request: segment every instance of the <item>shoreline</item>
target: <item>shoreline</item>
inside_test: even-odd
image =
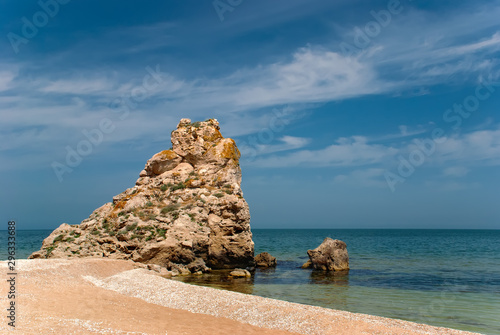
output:
[[[18,260],[18,310],[17,330],[27,334],[58,334],[58,329],[68,329],[67,334],[93,334],[97,333],[118,334],[224,334],[230,331],[234,334],[366,334],[478,334],[469,332],[389,318],[349,312],[290,302],[201,286],[193,285],[163,278],[151,271],[146,270],[131,261],[96,258]],[[7,307],[7,296],[1,296],[0,303]],[[0,331],[9,329],[5,320],[0,326]],[[6,274],[7,262],[1,261],[0,266]],[[7,282],[3,281],[2,287],[7,288]]]

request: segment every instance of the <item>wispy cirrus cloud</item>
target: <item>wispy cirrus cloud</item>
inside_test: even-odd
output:
[[[62,95],[69,94],[77,96],[95,95],[96,94],[103,95],[107,92],[112,92],[116,94],[122,91],[117,80],[112,80],[105,78],[69,78],[65,79],[61,79],[53,81],[45,82],[39,87],[39,92],[59,94]]]
[[[0,94],[1,92],[9,90],[13,83],[13,81],[17,75],[17,73],[11,70],[2,69],[2,67],[0,67]]]
[[[287,167],[309,166],[322,167],[328,166],[333,167],[385,167],[390,166],[398,155],[405,155],[415,149],[415,144],[406,142],[403,138],[399,143],[393,141],[391,145],[371,142],[366,136],[353,136],[349,138],[340,138],[333,144],[322,149],[310,150],[301,150],[281,155],[273,155],[254,161],[255,166],[265,168],[272,167],[276,168]],[[444,166],[451,164],[461,163],[461,167],[449,167],[444,170],[445,176],[465,176],[470,170],[466,167],[481,166],[493,166],[500,165],[500,126],[494,129],[474,131],[447,138],[444,142],[437,145],[434,153],[425,161],[428,166]],[[422,137],[416,139],[426,139]]]
[[[375,74],[369,67],[355,61],[349,60],[334,52],[303,48],[294,53],[290,61],[270,64],[251,69],[243,69],[223,78],[202,78],[189,81],[176,78],[161,68],[162,84],[148,93],[148,99],[154,101],[154,105],[143,104],[140,109],[151,116],[171,111],[178,113],[201,115],[215,110],[220,114],[228,114],[266,108],[282,104],[303,104],[342,99],[354,96],[375,93],[383,90],[383,83],[376,84]],[[92,73],[84,78],[80,75],[63,76],[55,79],[53,73],[49,76],[40,75],[33,80],[20,79],[12,89],[19,98],[17,105],[9,105],[18,113],[11,113],[8,119],[3,120],[6,125],[10,123],[25,124],[27,118],[35,124],[37,120],[44,124],[56,125],[62,122],[68,125],[68,117],[79,115],[91,119],[92,113],[104,113],[112,99],[127,94],[136,86],[141,84],[145,72],[128,80],[114,73],[96,75]],[[82,102],[76,107],[74,101]]]
[[[500,126],[495,129],[489,130],[479,130],[461,135],[457,135],[450,138],[444,143],[438,146],[436,150],[436,160],[438,163],[449,162],[460,162],[468,166],[481,165],[500,165]]]
[[[386,146],[378,144],[369,144],[367,138],[362,136],[354,136],[349,138],[340,138],[335,143],[325,148],[316,150],[301,150],[286,155],[263,158],[257,160],[252,164],[259,167],[284,167],[303,166],[303,165],[320,167],[331,166],[337,167],[354,166],[365,166],[383,162],[390,157],[394,156],[398,151],[396,148]]]
[[[169,73],[167,64],[160,64],[164,75],[170,82],[155,93],[156,105],[186,113],[216,109],[223,113],[245,112],[282,104],[320,103],[374,94],[383,94],[401,90],[411,90],[423,84],[427,85],[443,83],[452,74],[469,74],[474,75],[499,72],[499,63],[494,56],[500,46],[500,27],[497,19],[500,15],[500,4],[490,3],[473,11],[453,13],[436,19],[432,14],[411,8],[401,16],[394,19],[381,36],[372,42],[374,51],[354,57],[346,57],[326,44],[309,45],[298,49],[288,55],[281,55],[281,61],[270,62],[251,67],[244,67],[219,77],[196,77],[188,79]],[[29,80],[39,84],[33,92],[33,86],[22,80],[18,82],[18,91],[26,98],[37,92],[57,95],[76,95],[82,99],[102,99],[121,95],[134,85],[133,72],[112,71],[100,69],[89,69],[77,75],[62,71],[59,77],[51,71]],[[129,27],[118,30],[114,28],[93,43],[108,43],[110,39],[119,44],[125,35],[138,40],[150,40],[153,48],[159,36],[171,44],[172,31],[178,24],[170,22],[160,22],[154,24]],[[71,45],[71,49],[60,51],[61,59],[79,50]],[[107,52],[123,52],[123,48],[106,48]],[[384,73],[400,73],[395,77],[389,78]],[[479,40],[470,37],[474,34],[482,34]],[[134,73],[142,72],[144,65],[140,65]],[[342,39],[346,38],[345,31],[340,31]],[[29,87],[30,91],[22,91],[22,87]],[[154,109],[147,109],[152,113],[159,112]]]
[[[354,59],[350,59],[331,51],[309,47],[303,47],[294,53],[289,61],[268,64],[249,69],[241,69],[226,77],[193,83],[189,99],[185,101],[185,106],[211,106],[233,112],[238,111],[245,111],[285,104],[298,104],[324,102],[371,94],[381,93],[387,90],[386,84],[377,80],[376,73],[370,64],[364,64]]]
[[[345,57],[330,43],[307,45],[254,66],[240,65],[233,72],[221,71],[220,76],[184,76],[180,73],[173,74],[174,64],[159,64],[164,83],[148,93],[148,98],[129,118],[120,124],[121,131],[107,143],[150,137],[154,129],[160,129],[157,119],[170,120],[187,115],[193,118],[217,115],[227,120],[231,136],[255,133],[266,126],[266,117],[256,117],[256,112],[282,105],[307,106],[371,95],[394,94],[399,91],[420,89],[422,85],[448,84],[450,75],[459,75],[474,80],[485,74],[500,75],[498,56],[500,41],[498,18],[500,14],[500,3],[495,3],[466,13],[462,12],[442,17],[438,20],[431,14],[413,9],[394,20],[366,52],[354,57]],[[72,70],[58,64],[83,47],[88,47],[88,40],[53,55],[58,65],[29,71],[25,63],[5,64],[0,69],[16,68],[21,71],[0,70],[0,103],[3,133],[15,134],[25,140],[2,146],[4,150],[43,140],[57,143],[76,139],[83,128],[93,127],[103,118],[112,115],[109,105],[113,99],[126,95],[143,80],[145,65],[135,61],[117,69],[95,68]],[[316,162],[321,166],[360,166],[379,163],[403,150],[403,146],[388,146],[376,142],[413,137],[423,134],[427,129],[411,127],[376,139],[368,135],[344,139],[320,150],[303,150],[311,144],[305,137],[291,137],[284,133],[277,136],[277,142],[261,145],[264,154],[281,153],[294,150],[290,157],[265,157],[253,163],[265,166],[283,166],[282,161],[288,161],[292,166],[309,161]],[[118,47],[106,48],[106,55],[113,57],[125,50],[117,45],[127,36],[139,41],[143,36],[148,38],[127,51],[133,53],[150,52],[178,42],[172,32],[177,26],[170,22],[128,27],[121,32],[114,27],[95,43],[113,43]],[[448,148],[453,151],[436,154],[436,159],[461,158],[451,149],[455,146],[461,146],[472,155],[474,145],[471,139],[451,139],[440,150]],[[243,121],[246,127],[243,131],[239,126]],[[475,150],[477,160],[482,150]],[[51,152],[51,146],[45,146],[44,150]],[[167,38],[160,42],[160,35]],[[427,95],[430,90],[421,90]]]
[[[399,133],[391,133],[383,136],[371,137],[370,140],[371,142],[375,142],[391,140],[413,137],[427,132],[431,128],[428,126],[420,125],[409,127],[406,125],[399,125]]]
[[[384,33],[373,40],[363,56],[374,62],[393,76],[397,73],[396,77],[411,85],[431,85],[445,82],[451,75],[461,75],[456,81],[461,82],[470,80],[469,75],[477,75],[487,73],[498,69],[499,64],[495,56],[500,50],[500,25],[497,18],[500,14],[500,3],[496,1],[483,4],[466,10],[460,7],[445,13],[434,13],[409,7],[401,14],[393,19],[390,25],[384,29]],[[397,72],[389,70],[398,68]]]
[[[263,155],[281,152],[299,149],[307,146],[312,140],[308,138],[297,137],[293,136],[283,136],[277,139],[278,144],[261,144],[257,145],[255,149],[259,155]],[[244,145],[242,148],[242,153],[246,148]]]

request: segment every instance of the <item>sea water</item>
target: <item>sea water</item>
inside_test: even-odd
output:
[[[412,321],[434,325],[489,334],[500,334],[500,230],[280,230],[266,230],[254,229],[253,234],[256,254],[267,251],[278,259],[277,269],[257,270],[254,277],[249,280],[243,279],[229,280],[226,272],[200,276],[179,277],[178,280],[293,302]],[[299,267],[308,260],[307,250],[319,246],[325,237],[343,240],[347,245],[351,269],[347,275],[327,274]]]
[[[500,334],[500,230],[271,230],[253,229],[256,254],[267,251],[278,259],[278,265],[275,269],[257,270],[251,279],[229,279],[227,271],[215,271],[210,274],[175,278],[185,282],[311,305],[394,318],[488,334]],[[308,259],[307,250],[317,247],[325,237],[343,240],[347,244],[351,269],[348,274],[336,275],[299,268]],[[42,241],[52,231],[43,230],[39,231],[17,231],[18,258],[26,258],[30,253],[39,249]],[[7,259],[7,234],[4,230],[0,234],[0,259]]]

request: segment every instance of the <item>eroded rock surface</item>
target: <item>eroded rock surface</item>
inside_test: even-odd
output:
[[[234,141],[221,135],[218,121],[213,119],[193,123],[188,119],[182,119],[171,135],[172,149],[158,153],[148,160],[135,185],[114,197],[112,201],[97,209],[79,225],[62,224],[44,240],[41,250],[32,254],[29,258],[100,257],[128,259],[147,264],[156,264],[174,271],[204,272],[211,268],[243,268],[254,265],[254,245],[250,228],[250,212],[241,189],[241,170],[239,164],[240,153]]]
[[[249,278],[251,277],[251,273],[248,270],[244,269],[236,269],[232,271],[231,271],[229,276],[235,278],[240,278],[244,277]]]
[[[255,257],[255,267],[264,268],[276,267],[277,263],[277,261],[275,257],[266,252],[262,252]]]
[[[338,240],[334,240],[330,238],[325,238],[321,245],[312,250],[308,250],[307,252],[310,259],[301,267],[304,268],[312,268],[317,270],[330,271],[345,271],[349,270],[349,259],[346,244],[345,242]]]

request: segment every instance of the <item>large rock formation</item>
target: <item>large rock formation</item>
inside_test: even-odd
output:
[[[329,271],[344,271],[349,270],[349,259],[345,241],[335,240],[329,238],[325,238],[321,245],[312,250],[308,250],[307,252],[310,259],[301,267],[306,268],[311,267],[318,270]]]
[[[121,259],[131,259],[138,262],[161,265],[171,269],[178,264],[185,265],[192,272],[206,271],[208,266],[212,268],[243,268],[254,265],[254,245],[250,228],[250,213],[241,189],[241,170],[239,164],[240,153],[234,141],[221,135],[218,122],[214,119],[193,123],[188,119],[182,119],[170,136],[174,148],[157,153],[148,161],[135,186],[114,197],[112,203],[108,203],[97,209],[79,225],[62,224],[44,240],[41,250],[32,254],[29,258],[96,257],[107,257]]]

